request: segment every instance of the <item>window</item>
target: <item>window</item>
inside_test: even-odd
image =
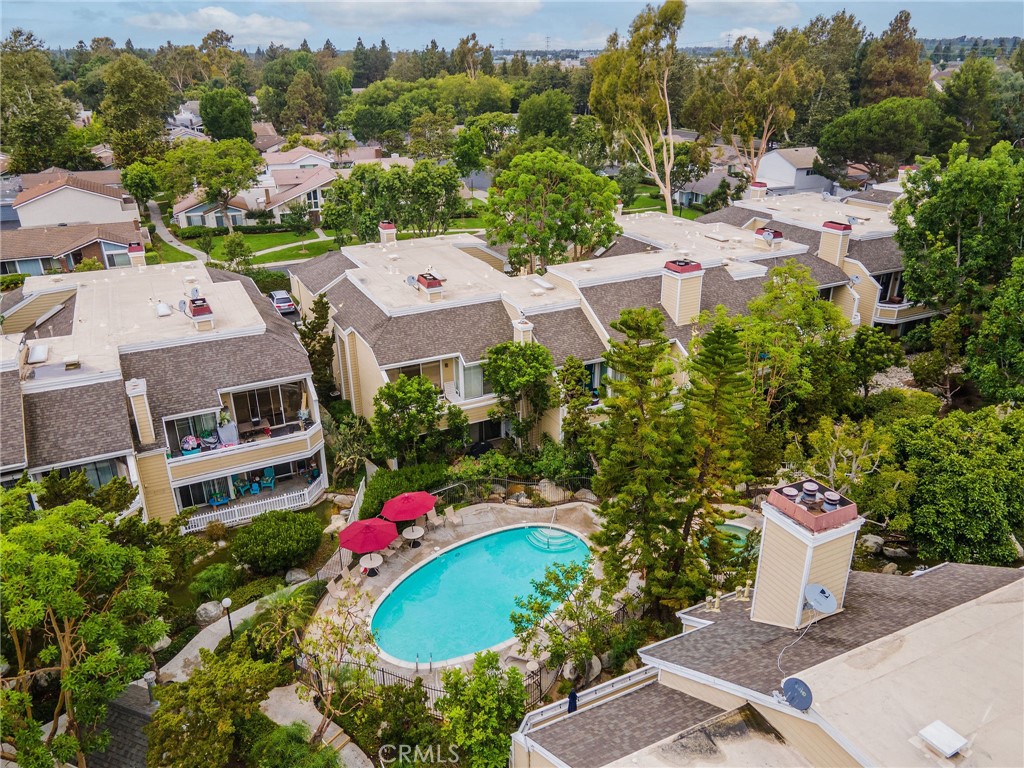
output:
[[[819,289],[819,299],[826,301],[831,301],[833,288],[831,286],[829,287]]]
[[[32,259],[16,261],[6,261],[0,262],[0,274],[13,274],[17,273],[37,276],[44,274],[44,272],[52,267],[52,260],[48,258],[44,259]]]
[[[186,222],[187,226],[203,226],[205,222],[202,214],[191,214],[186,216]]]
[[[217,412],[196,415],[165,421],[167,433],[167,437],[172,455],[181,456],[181,442],[185,437],[190,435],[200,439],[205,435],[210,436],[215,432],[217,425]]]
[[[106,264],[107,268],[124,267],[130,266],[130,258],[127,251],[123,251],[111,252],[105,253]]]
[[[310,210],[320,210],[320,189],[314,189],[306,193],[306,201]]]
[[[436,388],[441,389],[441,375],[440,360],[427,363],[410,365],[388,370],[387,373],[389,381],[394,382],[401,376],[409,378],[422,377],[427,378]]]
[[[291,382],[285,384],[241,392],[232,393],[231,398],[237,423],[242,427],[249,424],[257,427],[264,418],[270,426],[280,426],[290,422],[297,422],[304,389],[302,382]]]
[[[483,370],[481,364],[465,365],[463,371],[463,390],[462,394],[465,399],[470,399],[482,397],[493,392],[490,382],[486,381],[483,375]]]
[[[66,478],[75,472],[83,471],[92,488],[99,488],[120,475],[119,466],[122,461],[115,459],[106,460],[68,467],[60,469],[59,473],[62,478]]]
[[[244,217],[240,214],[231,214],[230,218],[233,226],[240,226],[244,224]]]
[[[609,373],[609,369],[607,363],[603,362],[589,363],[585,367],[588,373],[589,379],[585,384],[595,397],[599,397],[601,392],[602,381]]]
[[[809,176],[814,175],[814,171],[812,167],[811,169],[806,169],[804,170],[804,174],[805,176]]]
[[[181,509],[189,507],[205,505],[211,497],[219,494],[229,496],[229,484],[227,478],[218,478],[216,479],[184,486],[177,489]]]

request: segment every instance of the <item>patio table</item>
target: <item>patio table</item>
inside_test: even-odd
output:
[[[365,555],[359,560],[360,566],[366,569],[368,577],[374,577],[378,575],[377,569],[383,562],[383,557],[376,553],[372,553]]]
[[[402,531],[402,537],[411,542],[411,548],[417,548],[421,546],[421,542],[419,541],[423,536],[425,532],[424,528],[417,526],[411,526]]]

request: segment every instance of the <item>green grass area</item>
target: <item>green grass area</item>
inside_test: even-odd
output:
[[[164,242],[158,235],[154,234],[152,239],[155,251],[147,254],[146,259],[147,265],[152,265],[164,263],[168,263],[194,261],[194,257]]]
[[[280,232],[278,233],[250,234],[245,235],[245,239],[250,248],[255,252],[268,248],[289,244],[302,242],[293,232]],[[223,236],[213,237],[214,247],[210,255],[212,259],[218,260],[222,259],[222,252]],[[310,233],[305,239],[315,238],[316,234]],[[197,247],[195,241],[188,243],[193,247]]]
[[[451,224],[452,228],[467,229],[481,229],[485,227],[482,217],[466,217],[468,218],[454,219]]]
[[[265,254],[254,258],[253,263],[257,265],[282,261],[306,259],[321,255],[337,247],[332,239],[322,241],[306,242],[306,252],[301,252],[301,245]]]
[[[631,206],[624,208],[624,213],[633,213],[649,211],[653,211],[664,212],[664,200],[659,196],[639,195]],[[674,212],[676,216],[692,220],[697,218],[703,214],[699,211],[687,208],[681,208],[676,207]]]

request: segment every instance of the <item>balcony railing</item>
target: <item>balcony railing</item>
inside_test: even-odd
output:
[[[246,524],[259,515],[272,510],[297,510],[309,507],[316,503],[327,487],[327,476],[321,475],[305,488],[280,494],[263,496],[250,502],[233,503],[225,508],[194,514],[183,529],[184,533],[193,533],[203,531],[210,522],[219,521],[230,527]]]
[[[882,302],[876,305],[875,320],[880,321],[900,322],[929,316],[936,314],[936,310],[923,305],[905,301],[897,303]]]

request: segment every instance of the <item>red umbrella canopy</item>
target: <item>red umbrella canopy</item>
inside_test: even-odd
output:
[[[397,522],[413,520],[425,514],[433,508],[437,500],[435,496],[425,492],[407,492],[393,498],[383,505],[382,515],[385,519]]]
[[[339,532],[338,538],[340,547],[359,554],[364,554],[385,548],[399,535],[395,523],[379,518],[356,521]]]

